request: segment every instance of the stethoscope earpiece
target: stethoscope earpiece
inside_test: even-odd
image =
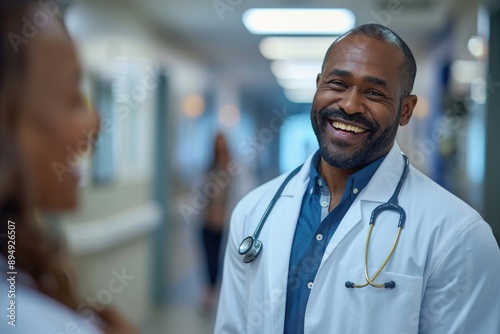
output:
[[[388,289],[387,288],[391,289],[395,288],[396,284],[394,281],[391,281],[384,283],[384,288]]]
[[[367,283],[366,283],[362,285],[357,285],[354,283],[350,281],[348,281],[345,283],[345,287],[348,288],[361,288],[367,286]],[[383,287],[385,288],[388,289],[392,289],[396,287],[396,283],[393,281],[389,281],[384,283],[383,283]],[[382,287],[382,286],[374,286],[375,285],[369,284],[371,285],[375,287]],[[373,281],[372,283],[374,284]]]

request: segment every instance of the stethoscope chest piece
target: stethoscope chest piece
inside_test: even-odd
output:
[[[262,244],[263,243],[258,240],[257,240],[252,236],[247,236],[241,243],[238,250],[239,254],[244,255],[243,262],[245,263],[249,263],[253,261],[258,255],[262,248]]]

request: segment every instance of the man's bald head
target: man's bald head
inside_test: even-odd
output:
[[[353,28],[334,41],[327,51],[322,66],[322,73],[330,56],[332,51],[338,42],[347,36],[364,36],[382,41],[395,47],[403,54],[403,61],[400,70],[400,78],[402,97],[410,95],[414,84],[416,73],[416,64],[415,59],[411,51],[407,45],[395,32],[384,26],[377,24],[366,24]]]

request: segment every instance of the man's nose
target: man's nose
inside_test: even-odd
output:
[[[338,103],[339,108],[343,110],[348,114],[364,113],[365,110],[362,101],[362,96],[357,91],[353,89],[344,93],[341,99]]]

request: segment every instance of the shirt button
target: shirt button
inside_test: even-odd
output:
[[[323,183],[321,179],[317,179],[317,183],[320,187],[321,185],[322,187]]]
[[[353,188],[353,193],[356,194],[360,191],[356,188]]]
[[[323,207],[327,207],[328,206],[328,202],[324,201],[322,202],[321,203],[322,208]]]
[[[323,235],[321,234],[317,234],[316,236],[316,240],[321,241],[323,239]]]
[[[307,285],[308,288],[311,289],[312,289],[313,285],[313,282],[309,282]]]

